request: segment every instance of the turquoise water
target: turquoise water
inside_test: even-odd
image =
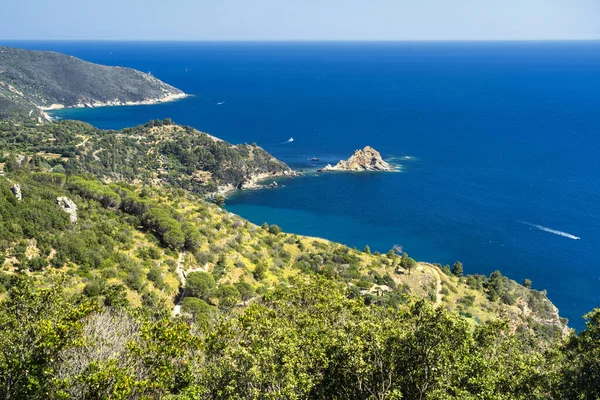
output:
[[[547,289],[550,297],[573,327],[583,327],[581,315],[600,304],[600,205],[600,157],[600,43],[268,43],[136,43],[22,42],[13,44],[24,47],[53,49],[99,63],[128,66],[147,71],[195,96],[174,103],[148,106],[56,111],[57,117],[82,119],[102,128],[120,128],[167,116],[233,142],[256,142],[295,168],[312,168],[347,157],[356,149],[369,144],[404,166],[401,173],[334,174],[307,176],[282,182],[285,188],[241,193],[228,201],[226,208],[256,223],[276,223],[288,231],[330,239],[361,248],[367,244],[382,252],[399,243],[414,258],[443,263],[463,261],[467,273],[489,273],[496,269],[519,281],[530,277],[536,289]],[[320,163],[307,161],[318,156]],[[295,142],[284,144],[292,136]]]

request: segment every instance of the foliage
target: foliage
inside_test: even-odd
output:
[[[187,277],[185,290],[187,295],[207,300],[211,296],[213,291],[215,288],[215,282],[212,276],[204,272],[190,272]]]

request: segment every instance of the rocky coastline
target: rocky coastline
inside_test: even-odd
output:
[[[50,111],[68,108],[90,108],[114,106],[125,106],[148,105],[152,105],[179,100],[191,95],[181,92],[183,93],[167,93],[163,96],[155,98],[150,98],[139,101],[125,101],[118,99],[104,102],[93,100],[95,101],[80,102],[74,105],[52,104],[49,106],[38,106],[39,109],[43,111]]]
[[[285,171],[277,173],[260,173],[253,176],[239,187],[235,187],[234,185],[220,185],[214,196],[220,196],[227,197],[240,190],[274,189],[282,186],[274,179],[287,178],[294,178],[304,175],[300,172],[289,169]]]

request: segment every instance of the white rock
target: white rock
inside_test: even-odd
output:
[[[21,189],[19,184],[16,184],[11,187],[11,191],[12,191],[15,197],[18,201],[20,201],[22,200],[22,196]]]
[[[70,220],[74,224],[77,220],[77,206],[72,200],[67,197],[58,197],[57,199],[57,203],[63,210],[65,212],[69,214]]]

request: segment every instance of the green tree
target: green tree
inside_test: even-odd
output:
[[[216,195],[213,199],[213,203],[220,207],[223,207],[225,203],[225,198],[221,195]]]
[[[453,274],[458,277],[462,277],[463,275],[463,266],[461,262],[459,261],[458,261],[453,264],[452,271]]]
[[[366,245],[363,251],[363,252],[367,254],[371,254],[371,250],[369,246],[367,245]]]
[[[557,387],[555,389],[555,398],[568,399],[596,399],[600,398],[600,308],[597,308],[583,317],[586,319],[586,329],[576,334],[572,333],[567,341],[562,348],[562,357],[560,376]]]
[[[0,399],[45,399],[52,390],[60,352],[80,340],[82,333],[82,320],[98,309],[93,303],[82,297],[76,298],[68,296],[65,292],[65,279],[58,277],[48,288],[29,278],[19,277],[14,280],[14,285],[10,291],[8,299],[0,303]]]
[[[215,287],[215,283],[214,279],[211,275],[204,272],[192,272],[187,275],[187,278],[185,288],[186,295],[203,299],[208,299],[211,295]]]
[[[258,263],[255,268],[253,272],[252,271],[254,278],[259,281],[260,281],[265,277],[267,270],[267,266],[263,263]]]
[[[268,232],[274,235],[277,235],[282,232],[281,228],[277,225],[273,224],[271,224],[268,229]]]
[[[246,302],[256,296],[256,293],[253,287],[248,283],[244,281],[241,281],[235,284],[235,285],[239,292],[242,300],[244,303],[246,306]]]
[[[222,285],[216,289],[215,294],[219,301],[219,307],[225,309],[229,309],[234,307],[241,301],[241,297],[240,293],[236,287],[232,285]]]
[[[226,273],[227,269],[226,257],[224,253],[221,253],[213,270],[213,274],[217,280],[218,279],[221,278]]]
[[[523,283],[523,286],[529,289],[532,287],[532,283],[531,279],[525,279]]]
[[[408,253],[404,252],[401,258],[401,262],[400,263],[401,267],[408,271],[409,276],[411,272],[417,265],[416,261],[408,256]]]
[[[211,323],[211,319],[215,316],[217,311],[216,307],[210,305],[205,301],[201,299],[193,297],[187,297],[182,300],[181,304],[181,308],[183,312],[190,313],[194,318],[194,322],[198,325],[203,328],[207,328]]]
[[[129,305],[129,301],[127,298],[127,294],[125,286],[121,284],[112,284],[105,288],[103,292],[104,298],[104,304],[107,306],[117,308],[124,308]]]
[[[163,240],[167,246],[175,250],[179,250],[183,248],[186,242],[186,237],[184,233],[179,229],[171,229],[166,231],[163,236]]]

